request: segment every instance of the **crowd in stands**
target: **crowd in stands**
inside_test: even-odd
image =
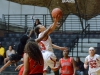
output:
[[[0,65],[6,64],[8,60],[8,58],[11,54],[15,54],[16,53],[15,50],[14,51],[12,45],[9,45],[8,50],[5,50],[5,49],[2,44],[2,42],[0,42]],[[16,64],[15,65],[16,67]]]
[[[15,54],[16,53],[14,49],[13,51],[13,48],[10,44],[8,50],[6,50],[6,57],[4,59],[4,64],[7,64],[5,63],[9,60],[9,56],[12,54]],[[16,64],[15,65],[16,67]]]

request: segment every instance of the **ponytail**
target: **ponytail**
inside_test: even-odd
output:
[[[36,26],[34,29],[34,31],[36,35],[37,39],[39,34],[40,33],[39,30],[40,29],[39,26]]]

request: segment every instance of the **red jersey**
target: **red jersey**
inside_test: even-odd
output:
[[[30,62],[29,67],[29,74],[42,73],[43,73],[44,63],[45,62],[36,62],[32,59],[29,59],[29,64]]]
[[[33,59],[29,58],[29,74],[27,75],[39,73],[43,73],[44,63],[45,62],[35,62]],[[19,75],[22,75],[24,69],[24,65],[20,70]]]
[[[74,71],[73,70],[73,66],[71,57],[67,59],[62,58],[60,59],[61,69],[61,75],[73,75]]]

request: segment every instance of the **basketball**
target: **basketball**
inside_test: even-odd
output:
[[[61,18],[63,14],[61,9],[59,8],[54,8],[51,13],[52,17],[55,18],[58,14],[60,17]]]

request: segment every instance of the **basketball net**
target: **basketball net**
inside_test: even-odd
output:
[[[62,0],[62,3],[75,3],[75,0]]]

